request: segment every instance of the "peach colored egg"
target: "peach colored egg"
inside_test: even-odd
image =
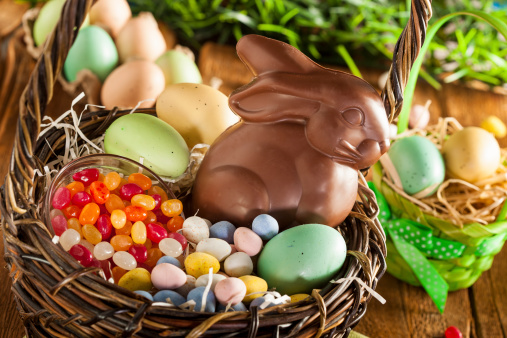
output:
[[[234,233],[234,244],[237,251],[244,252],[250,256],[254,256],[258,254],[262,250],[263,244],[262,239],[255,232],[248,228],[244,227],[238,227]]]
[[[221,280],[216,285],[214,291],[216,297],[219,302],[224,305],[230,304],[235,305],[241,302],[245,296],[247,290],[246,286],[244,282],[238,278],[232,277]]]
[[[90,8],[90,23],[101,27],[107,31],[114,39],[123,27],[129,20],[132,16],[129,4],[126,0],[99,0]]]
[[[183,270],[170,263],[161,263],[154,267],[151,273],[151,280],[153,284],[157,289],[162,290],[167,290],[176,289],[184,285],[187,281],[187,277]]]

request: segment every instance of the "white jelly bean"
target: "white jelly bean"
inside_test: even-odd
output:
[[[129,253],[124,251],[120,251],[113,254],[112,258],[114,263],[121,268],[125,269],[126,270],[132,270],[136,268],[137,266],[137,262],[133,256]]]
[[[182,246],[180,242],[173,238],[163,238],[159,243],[159,248],[165,255],[173,257],[177,257],[181,255],[183,252]]]
[[[113,247],[109,242],[104,241],[99,243],[95,246],[93,253],[95,258],[99,260],[105,260],[110,258],[114,255],[115,251]]]
[[[69,251],[72,246],[79,243],[81,239],[81,235],[76,230],[72,229],[67,229],[60,237],[59,242],[62,246],[65,251]]]

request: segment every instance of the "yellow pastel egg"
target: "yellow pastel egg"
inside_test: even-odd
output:
[[[142,268],[134,268],[121,277],[118,283],[119,286],[127,289],[131,291],[141,290],[146,291],[150,291],[153,286],[151,279],[151,274],[146,269]]]
[[[211,267],[213,270],[213,274],[215,274],[219,271],[220,267],[220,263],[216,258],[211,255],[204,253],[200,252],[196,252],[191,254],[186,258],[184,262],[186,273],[197,278],[204,274],[208,274]]]
[[[303,300],[311,296],[308,294],[301,293],[299,294],[295,294],[290,296],[291,300],[291,303],[295,303]]]
[[[266,292],[268,288],[267,282],[263,279],[259,277],[250,275],[245,275],[238,278],[245,283],[247,290],[246,295],[243,299],[243,303],[248,303],[257,298],[263,296],[262,292]],[[255,292],[257,294],[250,295]]]
[[[481,124],[481,128],[482,128],[488,131],[494,135],[498,138],[502,138],[506,136],[507,134],[507,128],[503,121],[497,117],[495,116],[488,116]]]

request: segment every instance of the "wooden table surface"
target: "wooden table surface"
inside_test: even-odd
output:
[[[444,314],[440,314],[422,288],[412,287],[386,274],[379,283],[377,290],[388,302],[383,305],[373,299],[370,303],[367,313],[354,330],[371,337],[442,337],[446,328],[452,325],[458,327],[465,337],[475,337],[488,338],[507,337],[507,282],[507,247],[496,257],[493,266],[469,289],[450,293]],[[24,50],[23,34],[19,27],[21,15],[28,7],[5,0],[0,0],[0,184],[2,184],[8,167],[17,118],[19,96],[23,89],[34,63]],[[464,125],[478,125],[483,118],[489,114],[499,116],[502,120],[507,121],[507,96],[474,90],[454,85],[446,85],[438,92],[424,83],[419,83],[415,103],[424,104],[429,98],[433,102],[430,108],[432,123],[440,116],[455,116]],[[24,335],[23,325],[17,312],[14,300],[10,291],[11,284],[9,273],[5,268],[0,271],[0,337],[20,337]],[[231,70],[242,67],[230,49],[211,46],[205,52],[222,54],[220,61],[228,64],[227,72],[221,73],[219,65],[212,62],[204,62],[206,55],[202,54],[200,65],[205,80],[209,80],[212,74],[225,80],[221,90],[227,92],[249,80],[248,74],[243,76]],[[59,99],[50,105],[49,110],[54,115],[69,109],[72,97],[62,93],[57,86],[55,95]],[[375,83],[378,72],[367,72],[364,77],[371,83]],[[3,261],[4,244],[0,241],[0,261]],[[507,140],[500,140],[502,146],[507,146]]]

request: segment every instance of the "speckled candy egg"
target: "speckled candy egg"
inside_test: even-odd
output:
[[[197,216],[192,216],[185,219],[182,228],[182,233],[185,238],[190,242],[194,243],[198,243],[203,240],[209,238],[209,228],[205,220]]]
[[[200,252],[196,252],[191,254],[185,259],[184,263],[187,274],[191,275],[197,278],[201,276],[209,273],[210,267],[213,271],[213,273],[218,273],[220,266],[220,264],[216,258],[208,254]]]
[[[272,238],[266,245],[260,255],[257,266],[258,275],[268,283],[269,288],[274,288],[282,294],[310,293],[313,288],[322,288],[337,274],[344,262],[346,254],[346,243],[338,231],[328,226],[320,224],[307,224],[291,228]]]
[[[235,305],[241,302],[246,295],[247,289],[244,282],[237,278],[231,277],[222,280],[216,284],[214,291],[217,301],[224,305],[228,304]]]
[[[258,254],[262,250],[263,244],[261,237],[254,232],[250,229],[245,227],[238,227],[234,233],[234,243],[235,247],[238,251],[247,253],[250,256],[254,256]]]
[[[146,291],[150,291],[153,285],[152,284],[150,273],[146,269],[142,268],[134,268],[123,275],[118,282],[118,285],[131,291],[141,290]]]
[[[184,285],[187,281],[186,274],[180,269],[174,265],[169,263],[162,263],[155,266],[152,271],[151,275],[151,279],[153,284],[157,289],[162,290],[169,290],[178,288]]]

